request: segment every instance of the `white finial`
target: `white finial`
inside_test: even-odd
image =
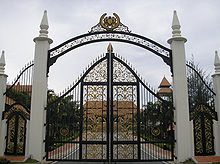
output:
[[[214,60],[215,72],[216,74],[220,74],[220,62],[219,58],[218,53],[219,52],[215,51],[215,62]]]
[[[39,33],[40,31],[40,35],[38,36],[43,37],[48,37],[47,33],[48,35],[48,31],[47,31],[49,27],[48,23],[47,12],[45,9],[44,13],[40,26],[41,31],[40,29]]]
[[[180,37],[181,35],[180,26],[181,28],[179,21],[176,10],[174,10],[173,17],[172,27],[173,31],[172,30],[173,36],[174,37]]]
[[[0,74],[4,74],[5,67],[6,63],[5,62],[5,58],[4,51],[2,51],[2,54],[0,60]]]

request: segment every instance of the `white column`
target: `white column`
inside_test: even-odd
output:
[[[220,156],[220,62],[219,57],[217,52],[216,50],[215,59],[214,65],[215,67],[215,72],[213,76],[212,74],[214,86],[214,90],[216,94],[215,99],[215,109],[217,113],[218,119],[218,121],[214,121],[214,131],[215,143],[214,141],[215,147],[215,151],[217,156]]]
[[[0,60],[0,156],[3,156],[4,155],[5,147],[5,143],[6,129],[7,125],[6,127],[6,121],[4,120],[2,120],[2,114],[5,109],[5,95],[2,95],[5,93],[6,89],[7,76],[4,71],[5,67],[5,60],[4,51],[2,51],[2,54]]]
[[[52,41],[48,36],[48,27],[47,12],[45,11],[41,22],[40,29],[40,33],[39,37],[34,38],[35,46],[34,66],[32,90],[31,110],[30,123],[29,145],[29,156],[39,161],[42,161],[45,154],[44,144],[43,142],[45,138],[45,129],[44,125],[46,117],[46,114],[44,110],[45,107],[47,102],[47,62],[48,52],[50,45]]]
[[[176,158],[177,156],[177,161],[180,162],[184,161],[187,159],[192,157],[192,131],[191,124],[189,120],[189,114],[188,93],[187,83],[186,70],[185,49],[185,42],[187,41],[186,38],[182,37],[181,34],[180,27],[181,27],[178,19],[176,11],[174,11],[172,26],[173,31],[172,32],[172,38],[169,39],[168,42],[171,46],[172,51],[173,69],[173,86],[174,98],[173,96],[175,110],[174,119],[176,121],[175,132],[176,139],[175,152]]]

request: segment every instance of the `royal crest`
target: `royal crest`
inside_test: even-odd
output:
[[[120,22],[120,20],[119,16],[115,13],[113,13],[113,16],[107,16],[107,13],[105,13],[101,16],[100,21],[96,26],[92,27],[90,33],[104,31],[115,31],[130,32],[128,29],[128,27],[124,25]]]

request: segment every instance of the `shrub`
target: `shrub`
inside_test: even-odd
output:
[[[2,159],[0,159],[0,164],[5,164],[10,163],[10,161],[4,158]]]

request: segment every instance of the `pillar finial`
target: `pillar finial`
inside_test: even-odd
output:
[[[220,74],[220,62],[219,58],[218,53],[219,52],[215,51],[215,58],[214,62],[215,70],[215,74]]]
[[[107,48],[107,52],[113,52],[113,47],[111,43],[110,42]]]
[[[175,10],[174,10],[173,14],[172,27],[171,25],[172,29],[172,38],[168,39],[167,43],[168,42],[170,44],[171,44],[173,40],[179,41],[183,41],[186,42],[187,40],[187,39],[181,36],[181,32],[180,28],[181,28],[179,20],[177,15],[177,11]]]
[[[40,32],[39,30],[40,34],[39,37],[48,37],[48,27],[49,29],[47,14],[47,10],[45,10],[44,13],[43,17],[41,21],[40,28]]]
[[[181,28],[179,21],[176,10],[174,10],[173,17],[172,26],[173,32],[172,30],[173,37],[180,37],[181,35],[180,26]]]
[[[0,74],[4,74],[5,67],[6,63],[5,62],[5,57],[4,52],[3,50],[1,55],[0,62]]]

